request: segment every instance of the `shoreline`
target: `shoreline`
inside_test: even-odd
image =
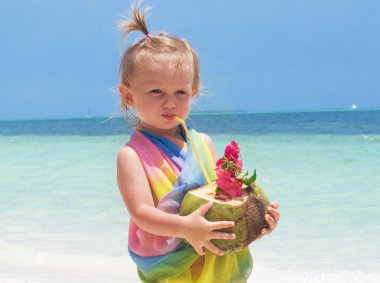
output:
[[[104,270],[104,266],[100,263],[96,265],[98,270],[78,267],[71,269],[63,268],[51,268],[47,266],[33,267],[13,267],[6,270],[2,266],[0,272],[0,283],[46,283],[50,282],[61,283],[66,282],[97,283],[102,283],[111,282],[115,283],[130,282],[140,282],[134,264],[130,262],[125,266],[119,262],[118,266],[114,266],[114,270]],[[271,283],[275,282],[288,283],[357,283],[365,282],[368,283],[377,283],[380,279],[380,273],[370,272],[359,270],[316,271],[279,270],[255,264],[247,283]],[[78,263],[72,262],[73,265]]]
[[[95,283],[112,282],[116,283],[127,282],[140,282],[137,273],[136,267],[128,254],[115,256],[98,254],[96,255],[90,255],[62,253],[56,253],[44,251],[40,251],[20,245],[14,246],[7,246],[0,257],[0,283],[43,283],[52,282],[59,283],[68,282]],[[254,261],[253,270],[247,282],[256,283],[256,282],[265,283],[279,282],[284,283],[325,283],[357,283],[362,282],[371,283],[380,282],[380,272],[361,270],[343,270],[336,269],[319,271],[315,270],[301,270],[301,268],[276,269],[259,263],[260,258],[254,256]]]

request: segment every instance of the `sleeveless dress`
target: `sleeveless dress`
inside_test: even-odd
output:
[[[222,256],[217,256],[209,252],[204,256],[199,256],[192,246],[177,238],[160,236],[149,233],[139,228],[131,218],[129,228],[128,250],[137,267],[139,276],[142,282],[173,283],[208,283],[215,282],[219,283],[246,282],[252,270],[252,259],[248,248],[236,253]],[[128,143],[137,153],[141,160],[151,188],[152,195],[158,202],[157,208],[169,213],[178,214],[182,199],[188,191],[207,184],[195,155],[191,147],[187,148],[188,140],[186,136],[186,142],[169,137],[163,136],[144,130],[135,130]],[[211,152],[199,133],[190,128],[192,138],[211,180],[215,180],[215,164]],[[180,128],[184,135],[184,130]]]

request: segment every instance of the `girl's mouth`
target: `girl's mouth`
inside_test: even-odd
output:
[[[175,116],[174,114],[164,114],[162,115],[165,119],[172,120],[173,120]]]

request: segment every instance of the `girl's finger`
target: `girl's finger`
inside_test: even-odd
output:
[[[195,250],[197,254],[203,256],[201,255],[205,255],[205,250],[204,252],[203,247],[194,247]]]
[[[265,216],[265,220],[266,220],[268,224],[274,223],[275,221],[273,217],[270,216],[272,215],[266,214]]]
[[[271,203],[270,206],[276,209],[278,209],[279,205],[280,204],[276,201],[275,201]]]
[[[215,232],[213,232],[212,235],[212,239],[225,239],[229,240],[228,239],[232,240],[236,238],[236,235],[232,233]]]
[[[217,221],[215,222],[210,222],[211,229],[214,230],[225,228],[234,227],[235,225],[236,224],[232,221]]]
[[[268,209],[268,213],[270,213],[270,214],[276,221],[277,223],[280,217],[280,214],[278,210],[270,207]]]
[[[211,242],[207,242],[205,246],[205,247],[213,253],[219,256],[223,256],[224,255],[224,251],[218,248],[213,244]]]
[[[274,219],[268,215],[266,215],[265,218],[267,222],[269,227],[268,228],[266,232],[266,234],[268,234],[272,232],[272,230],[274,230],[276,226],[276,223]]]
[[[204,216],[211,207],[212,207],[213,203],[212,201],[209,202],[203,205],[197,209],[197,213],[201,216]]]

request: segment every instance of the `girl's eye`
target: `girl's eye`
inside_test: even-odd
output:
[[[186,94],[186,91],[182,90],[178,90],[177,93],[178,94],[183,94],[181,95]]]
[[[153,93],[158,94],[162,92],[158,89],[154,89],[150,92]]]

